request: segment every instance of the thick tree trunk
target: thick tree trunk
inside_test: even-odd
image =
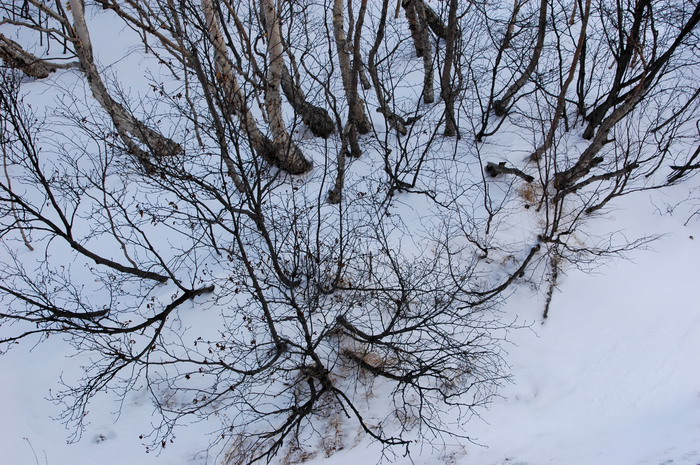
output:
[[[312,164],[298,151],[294,151],[292,147],[277,147],[266,135],[261,132],[253,115],[247,104],[245,95],[235,76],[232,62],[228,56],[216,10],[211,0],[201,0],[206,22],[207,32],[214,49],[216,76],[222,86],[225,96],[233,111],[239,118],[245,132],[248,136],[254,151],[267,162],[280,168],[292,174],[301,174],[311,170]]]
[[[111,96],[97,69],[94,59],[91,41],[85,18],[83,3],[81,0],[69,0],[70,7],[73,18],[73,30],[78,39],[75,43],[75,50],[81,67],[87,78],[88,84],[93,96],[110,116],[120,137],[127,147],[139,160],[147,170],[151,170],[153,166],[149,154],[142,150],[132,138],[134,138],[146,146],[156,157],[160,157],[182,153],[183,149],[180,145],[150,128],[136,117],[122,105],[115,101]]]
[[[423,47],[423,43],[421,31],[421,23],[415,7],[416,0],[403,0],[401,4],[404,10],[412,37],[417,57],[423,57],[425,51]]]
[[[283,93],[294,109],[301,117],[304,123],[315,136],[319,137],[326,138],[335,131],[335,124],[325,109],[314,105],[307,100],[302,89],[297,84],[285,65],[282,70],[281,83]]]

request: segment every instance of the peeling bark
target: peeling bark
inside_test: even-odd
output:
[[[110,116],[120,137],[131,153],[135,155],[147,170],[151,171],[153,167],[149,154],[138,146],[132,137],[146,146],[157,158],[182,153],[183,149],[180,145],[150,128],[136,117],[122,105],[115,101],[111,96],[95,64],[90,36],[85,19],[83,4],[81,0],[69,0],[70,8],[73,18],[73,29],[76,36],[75,49],[82,70],[86,75],[89,87],[94,97]]]
[[[20,70],[29,76],[38,79],[43,79],[59,69],[64,69],[78,66],[78,63],[57,64],[41,59],[24,50],[19,44],[0,33],[0,59],[3,60],[8,67]]]
[[[312,166],[311,162],[304,158],[300,152],[291,150],[291,147],[278,147],[266,135],[262,133],[250,109],[247,104],[245,95],[236,78],[234,71],[233,64],[228,56],[226,47],[215,8],[212,0],[201,0],[206,22],[207,32],[210,41],[214,48],[216,77],[223,89],[226,99],[229,103],[234,113],[238,116],[256,154],[269,163],[292,174],[301,174],[309,171]]]

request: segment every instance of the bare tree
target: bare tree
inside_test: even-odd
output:
[[[183,418],[216,418],[222,422],[214,443],[226,450],[226,463],[251,463],[283,454],[289,463],[322,449],[328,454],[351,444],[341,433],[351,427],[397,454],[406,454],[412,442],[437,443],[452,437],[468,440],[467,431],[444,424],[449,413],[463,420],[489,401],[506,376],[498,344],[513,320],[498,313],[499,305],[519,283],[547,284],[545,317],[566,265],[585,266],[645,242],[588,237],[585,221],[618,197],[687,180],[698,168],[698,89],[693,72],[697,64],[698,4],[638,2],[542,1],[528,17],[520,0],[491,14],[490,4],[403,2],[409,20],[391,15],[390,1],[156,0],[71,0],[69,12],[61,2],[28,1],[2,5],[0,104],[0,148],[5,176],[0,180],[0,294],[3,347],[48,334],[61,334],[92,357],[82,377],[55,396],[67,406],[64,419],[81,430],[91,397],[106,390],[118,396],[145,382],[161,417],[152,436],[154,447],[168,439]],[[144,73],[108,73],[98,64],[90,35],[93,14],[122,22],[141,43]],[[42,101],[36,94],[47,74],[58,82],[76,66],[85,79],[77,83],[98,105],[55,86],[58,103]],[[152,112],[130,110],[134,103],[109,76],[147,88],[137,96]],[[440,102],[428,104],[433,68],[440,71]],[[522,230],[517,211],[527,209],[537,220],[532,230]],[[496,129],[505,127],[519,142],[505,151]],[[489,112],[507,108],[507,116],[491,125]],[[581,142],[583,117],[593,129],[589,141]],[[46,48],[62,49],[62,57],[49,57]],[[466,134],[471,128],[477,139],[445,137]],[[611,58],[598,52],[607,47],[615,51]],[[177,143],[162,134],[179,134]],[[414,59],[418,46],[425,61]]]
[[[539,62],[543,49],[547,26],[548,6],[548,0],[541,0],[538,11],[537,33],[535,43],[532,49],[532,54],[526,67],[522,73],[505,92],[504,96],[494,102],[493,106],[497,115],[501,116],[507,113],[508,108],[512,100],[523,87],[529,81]]]
[[[452,74],[456,59],[457,54],[456,49],[456,42],[458,38],[458,23],[457,19],[458,3],[456,0],[451,0],[449,4],[449,12],[446,39],[446,46],[444,63],[441,76],[441,96],[445,103],[445,121],[446,119],[444,134],[446,136],[454,136],[458,134],[457,122],[455,112],[455,106],[457,94],[457,90],[453,84],[453,79]]]

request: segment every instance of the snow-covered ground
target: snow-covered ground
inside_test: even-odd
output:
[[[700,275],[700,220],[689,220],[688,204],[671,215],[665,209],[687,196],[688,187],[682,185],[667,193],[656,191],[631,195],[591,226],[594,232],[622,231],[630,239],[650,235],[664,235],[643,249],[631,251],[626,258],[607,260],[594,270],[583,271],[564,267],[545,324],[541,317],[546,289],[532,289],[525,282],[505,304],[504,319],[516,319],[526,327],[510,332],[506,356],[513,382],[504,386],[492,404],[469,422],[466,432],[473,441],[433,448],[413,449],[410,457],[388,457],[396,463],[478,465],[700,465],[700,300],[697,293]],[[179,429],[173,442],[150,452],[147,448],[154,410],[146,394],[136,391],[121,404],[109,396],[97,397],[91,403],[87,428],[79,441],[68,443],[72,433],[57,420],[62,408],[47,400],[52,390],[60,387],[61,374],[74,380],[86,358],[73,357],[73,349],[55,336],[39,344],[27,339],[0,358],[0,465],[183,465],[218,465],[221,449],[207,450],[208,434],[217,424],[197,423]],[[382,457],[379,448],[366,439],[347,441],[346,448],[327,458],[319,454],[307,464],[349,465],[356,463],[376,464]],[[99,59],[129,67],[128,60],[119,61],[123,51],[98,46],[114,39],[108,32],[95,34],[96,49],[107,51]],[[66,71],[62,82],[65,87],[80,77]]]
[[[435,450],[413,450],[411,458],[395,457],[395,463],[453,463],[463,465],[700,465],[700,303],[697,286],[700,275],[700,223],[691,220],[686,227],[684,214],[662,215],[661,199],[640,193],[611,216],[630,238],[650,234],[666,234],[646,249],[631,252],[628,260],[614,259],[590,274],[567,268],[553,300],[549,319],[541,325],[542,292],[524,287],[508,302],[506,311],[532,327],[511,332],[507,358],[513,374],[513,384],[505,386],[497,400],[469,424],[468,433],[477,444],[449,445],[446,453]],[[24,343],[0,358],[1,385],[0,421],[0,462],[7,465],[81,465],[90,463],[162,465],[214,463],[217,451],[205,452],[207,425],[200,424],[181,429],[175,441],[162,450],[148,453],[139,436],[148,432],[151,407],[137,396],[128,400],[119,417],[112,414],[120,408],[110,399],[96,399],[90,411],[91,422],[79,443],[66,444],[69,432],[51,418],[61,411],[46,400],[51,388],[57,386],[61,373],[73,370],[78,362],[68,357],[71,349],[56,339],[33,347]],[[377,450],[363,442],[356,446],[308,463],[341,464],[378,462]]]

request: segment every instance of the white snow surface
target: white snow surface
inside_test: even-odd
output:
[[[543,325],[544,290],[521,286],[504,307],[505,317],[516,318],[527,327],[511,331],[505,357],[512,374],[512,384],[506,384],[492,404],[469,422],[466,431],[473,441],[412,450],[410,456],[385,457],[397,464],[531,465],[700,465],[700,300],[697,295],[700,275],[700,222],[693,220],[685,224],[689,214],[678,211],[669,215],[664,207],[688,196],[688,187],[681,186],[667,193],[638,193],[622,202],[600,222],[600,231],[621,230],[630,238],[664,234],[645,249],[631,251],[627,258],[608,261],[597,269],[584,271],[565,267],[550,308],[550,316]],[[106,396],[92,400],[87,428],[79,441],[69,443],[71,432],[55,419],[62,409],[47,400],[51,390],[59,387],[62,373],[74,378],[84,360],[73,357],[72,348],[55,336],[34,346],[27,339],[0,358],[0,465],[180,465],[184,464],[215,465],[222,455],[219,449],[207,450],[207,432],[217,427],[201,422],[178,429],[173,442],[148,452],[149,434],[154,410],[145,394],[138,391],[128,396],[123,405]],[[321,453],[306,463],[334,465],[373,464],[383,460],[379,448],[364,438],[327,458]]]
[[[651,234],[666,234],[644,250],[634,250],[627,259],[613,260],[591,273],[567,268],[554,297],[548,320],[542,325],[543,291],[524,287],[508,301],[505,311],[531,326],[511,332],[507,356],[514,382],[505,386],[490,407],[469,423],[467,430],[474,443],[448,444],[445,450],[413,450],[410,457],[394,457],[394,463],[452,463],[462,465],[695,465],[700,464],[700,306],[697,294],[700,271],[700,224],[695,220],[684,226],[685,216],[661,214],[649,194],[639,194],[610,215],[629,237]],[[5,465],[81,465],[90,463],[162,465],[215,463],[218,451],[206,451],[206,423],[182,427],[173,443],[149,454],[139,435],[148,433],[151,406],[137,393],[122,407],[109,398],[93,400],[90,415],[92,419],[80,442],[67,444],[69,432],[53,419],[61,410],[45,399],[62,374],[78,368],[69,348],[57,338],[32,347],[26,341],[1,358],[0,451]],[[336,465],[379,462],[382,454],[365,440],[355,446],[309,462]]]

